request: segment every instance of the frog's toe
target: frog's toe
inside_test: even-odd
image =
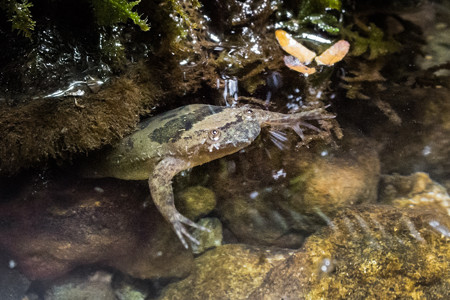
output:
[[[199,246],[200,242],[190,234],[183,224],[183,223],[189,226],[205,231],[210,232],[210,229],[204,227],[199,225],[180,214],[178,212],[175,216],[174,220],[172,222],[175,232],[185,248],[188,249],[188,245],[185,239],[185,237],[186,237],[193,243]]]
[[[179,221],[187,225],[198,229],[204,231],[211,232],[211,230],[207,228],[197,224],[189,219],[180,214],[178,214],[177,217],[178,221]]]
[[[176,222],[173,224],[175,232],[185,248],[188,249],[189,247],[188,243],[186,242],[185,237],[186,237],[192,242],[195,244],[199,245],[201,243],[191,235],[187,230],[184,225],[180,222]]]

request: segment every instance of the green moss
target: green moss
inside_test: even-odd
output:
[[[352,30],[353,26],[349,26],[341,30],[342,35],[351,43],[351,54],[355,56],[360,56],[367,52],[369,53],[368,59],[372,60],[385,55],[397,52],[401,49],[400,43],[389,37],[386,38],[382,30],[373,23],[369,23],[369,27],[360,22],[356,22],[357,28]]]
[[[195,60],[197,55],[201,53],[198,37],[201,31],[200,24],[204,22],[203,18],[199,12],[200,4],[197,0],[192,1],[184,0],[177,1],[175,0],[165,0],[163,1],[148,1],[146,11],[156,11],[151,15],[153,36],[158,37],[158,43],[155,47],[155,52],[160,53],[169,53],[168,60],[173,60],[173,62],[167,62],[168,65],[178,64],[181,60],[191,61]]]
[[[193,20],[192,16],[190,16],[186,9],[185,1],[173,0],[168,0],[168,3],[170,3],[172,9],[179,17],[179,22],[181,26],[184,22],[184,24],[189,27],[196,28],[197,26],[195,20]],[[196,9],[200,8],[201,4],[197,0],[193,0],[191,4],[194,9]]]
[[[132,10],[136,5],[140,3],[140,0],[131,2],[129,2],[126,0],[91,0],[95,15],[97,19],[98,24],[104,26],[109,26],[121,22],[125,22],[130,19],[144,31],[148,31],[149,27],[146,19],[141,19],[141,16],[136,12]]]
[[[323,13],[327,10],[333,9],[340,10],[342,5],[340,0],[307,0],[301,2],[300,12],[299,13],[299,17],[305,17],[312,14],[317,13]]]
[[[302,25],[313,24],[318,26],[322,30],[330,34],[335,35],[339,33],[339,21],[335,16],[330,13],[330,10],[335,10],[340,11],[342,5],[340,0],[308,0],[301,2],[300,10],[298,15],[298,19]]]
[[[263,283],[248,299],[447,299],[450,283],[450,244],[447,237],[431,226],[432,222],[437,223],[444,228],[448,228],[450,220],[446,214],[436,214],[420,210],[399,210],[389,206],[372,205],[355,207],[343,210],[332,220],[332,225],[324,228],[308,238],[302,248],[270,270]]]
[[[0,3],[0,8],[5,11],[8,19],[12,24],[12,29],[17,31],[27,37],[30,38],[35,26],[36,22],[32,18],[30,8],[34,5],[27,0],[23,0],[21,2],[14,0],[2,0]]]
[[[313,24],[317,25],[320,29],[327,32],[331,34],[335,34],[339,33],[339,28],[335,26],[339,23],[336,17],[335,16],[327,15],[313,15],[315,14],[308,16],[303,20],[306,20]]]
[[[155,99],[160,99],[164,93],[158,85],[154,83],[159,73],[152,73],[141,64],[136,64],[133,68],[129,68],[128,72],[120,78],[112,81],[109,85],[98,92],[87,95],[74,104],[74,99],[70,97],[63,98],[56,102],[54,98],[33,99],[16,106],[4,106],[0,115],[0,174],[8,176],[16,173],[22,169],[41,164],[51,158],[63,160],[73,158],[74,154],[100,148],[106,144],[110,144],[131,131],[139,120],[139,115],[148,112],[148,107],[154,106]]]
[[[361,21],[355,18],[351,25],[344,25],[343,20],[336,12],[343,14],[342,2],[338,0],[307,0],[301,2],[298,13],[296,18],[281,22],[282,27],[292,32],[304,32],[308,26],[314,25],[317,28],[331,35],[338,35],[351,43],[351,55],[358,56],[368,53],[368,58],[372,60],[385,55],[397,52],[401,49],[400,43],[390,36],[386,36],[382,29],[373,23],[365,24]]]
[[[170,45],[173,50],[177,50],[181,53],[198,54],[198,49],[190,42],[197,39],[197,32],[194,32],[194,29],[198,29],[199,25],[198,23],[202,22],[202,18],[199,14],[198,10],[201,5],[197,0],[191,1],[167,0],[168,5],[168,9],[167,11],[168,17],[160,21],[162,26],[167,26],[168,23],[171,28],[169,29]],[[167,21],[172,19],[171,24]]]

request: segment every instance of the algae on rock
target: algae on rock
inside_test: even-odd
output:
[[[446,299],[450,285],[450,249],[449,236],[450,220],[446,214],[432,214],[418,210],[398,209],[389,206],[371,205],[351,208],[343,211],[335,217],[330,225],[309,238],[302,249],[271,270],[261,286],[252,293],[249,299],[330,299],[361,299],[374,298],[391,299],[395,298],[428,299]],[[433,227],[434,222],[440,224],[447,229],[444,236],[437,228]]]
[[[214,208],[216,204],[216,200],[214,192],[209,189],[202,186],[192,186],[183,191],[179,193],[176,204],[180,211],[183,215],[190,219],[197,219],[202,216],[206,215],[211,212]]]
[[[189,276],[185,279],[181,281],[173,283],[166,287],[159,299],[246,299],[251,292],[262,283],[265,276],[275,264],[281,261],[289,255],[289,251],[277,249],[263,249],[256,247],[237,244],[233,245],[224,245],[207,252],[195,259],[195,266]]]

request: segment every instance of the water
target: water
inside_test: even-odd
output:
[[[66,8],[53,4],[36,4],[32,12],[37,24],[32,41],[9,32],[11,23],[1,21],[0,38],[3,42],[0,77],[0,175],[0,294],[41,299],[67,299],[70,294],[95,299],[134,294],[151,299],[246,299],[297,299],[417,298],[444,299],[449,293],[450,169],[448,52],[449,1],[398,1],[387,7],[370,3],[343,3],[342,8],[326,9],[288,1],[228,1],[204,2],[200,10],[185,5],[186,16],[176,16],[169,3],[141,3],[136,9],[149,18],[150,32],[142,32],[131,23],[98,28],[88,5],[69,4]],[[98,154],[131,132],[139,119],[193,102],[228,106],[247,105],[288,114],[321,105],[337,117],[321,127],[326,136],[308,128],[302,141],[292,129],[275,132],[264,131],[252,145],[225,158],[182,172],[173,179],[176,204],[182,214],[211,227],[211,234],[193,233],[204,244],[195,251],[185,250],[170,227],[153,206],[146,181],[127,181],[115,179],[88,179],[77,176],[77,166],[94,153]],[[285,66],[285,55],[274,35],[275,28],[290,31],[291,37],[319,55],[339,38],[350,41],[350,53],[334,66],[316,66],[316,73],[307,77]],[[196,24],[196,30],[186,25],[188,21]]]

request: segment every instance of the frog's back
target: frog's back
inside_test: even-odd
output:
[[[148,178],[154,167],[161,159],[170,155],[183,156],[174,146],[181,137],[184,132],[190,130],[195,123],[206,115],[210,115],[219,112],[225,108],[200,104],[194,104],[174,109],[148,119],[138,124],[137,131],[121,140],[116,146],[97,158],[90,165],[90,170],[84,174],[90,177],[112,177],[129,180],[143,180]]]

